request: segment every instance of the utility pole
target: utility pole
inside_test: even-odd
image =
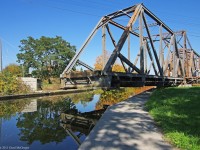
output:
[[[2,70],[2,43],[0,39],[0,73]]]

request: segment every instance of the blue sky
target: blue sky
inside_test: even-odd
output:
[[[200,54],[199,44],[200,38],[200,15],[199,17],[200,11],[199,7],[200,5],[200,1],[189,1],[190,3],[186,0],[170,0],[166,1],[150,0],[101,0],[34,0],[0,0],[0,16],[1,20],[0,27],[0,38],[3,44],[3,67],[11,63],[16,63],[16,55],[19,51],[20,40],[30,36],[37,38],[44,36],[55,37],[56,35],[61,36],[67,41],[74,45],[79,49],[93,28],[102,16],[121,9],[134,5],[138,3],[142,3],[171,28],[175,31],[184,29],[188,32],[188,36],[193,47]],[[90,51],[89,57],[84,57],[84,59],[94,61],[95,59]],[[101,48],[97,48],[100,50],[93,53],[101,54]]]

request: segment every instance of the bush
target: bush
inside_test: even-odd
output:
[[[12,73],[5,71],[6,72],[1,72],[0,75],[0,95],[4,95],[21,94],[26,93],[30,91],[30,87],[26,85],[19,79],[17,79],[17,76],[12,74]]]

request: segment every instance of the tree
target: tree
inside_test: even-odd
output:
[[[33,142],[37,141],[41,142],[43,144],[54,142],[58,143],[63,141],[67,137],[65,136],[69,136],[61,126],[60,128],[60,120],[61,120],[60,116],[62,112],[68,111],[72,109],[76,109],[75,105],[71,101],[71,100],[66,98],[66,100],[57,100],[59,101],[52,100],[54,101],[46,100],[38,100],[37,103],[37,111],[33,112],[25,113],[20,113],[18,116],[17,122],[16,126],[17,126],[20,132],[19,134],[21,142],[22,141],[26,141],[30,146]]]
[[[62,39],[62,37],[57,36],[54,38],[47,37],[43,36],[39,39],[35,39],[31,36],[26,39],[21,40],[21,45],[19,46],[20,50],[20,53],[16,55],[18,59],[17,61],[22,64],[23,64],[25,72],[25,75],[27,75],[30,67],[31,68],[33,69],[32,73],[35,77],[43,79],[49,79],[50,82],[50,77],[59,77],[59,76],[65,68],[66,66],[74,55],[76,50],[75,46],[71,46],[70,43]]]
[[[24,94],[29,92],[30,91],[30,87],[28,85],[24,84],[24,82],[19,78],[17,78],[22,76],[22,68],[16,64],[11,64],[7,66],[0,72],[0,95],[4,95],[17,94]]]
[[[4,68],[3,71],[3,72],[7,72],[11,73],[11,74],[19,77],[22,76],[22,69],[19,65],[15,64],[10,64]]]
[[[95,65],[94,63],[95,69],[96,70],[103,70],[103,56],[101,55],[97,57],[96,60]],[[122,65],[120,65],[118,61],[116,61],[113,66],[112,69],[112,71],[117,72],[125,72],[125,71]],[[110,56],[111,55],[107,52],[109,51],[106,51],[105,56],[105,61],[107,62]]]
[[[95,65],[94,63],[95,69],[96,70],[102,70],[103,68],[103,55],[101,55],[97,57],[96,60]],[[105,62],[107,62],[110,56],[111,55],[107,52],[109,51],[105,51]]]

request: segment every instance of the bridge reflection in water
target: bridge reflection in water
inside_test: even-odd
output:
[[[129,97],[142,90],[143,89],[138,90],[138,88],[125,88],[125,89],[106,91],[102,91],[102,90],[84,93],[68,95],[45,97],[41,98],[27,99],[0,102],[0,134],[1,138],[0,142],[0,146],[4,145],[17,146],[15,145],[27,146],[31,149],[39,149],[39,148],[51,150],[56,149],[66,149],[66,147],[69,149],[77,149],[81,142],[83,142],[85,138],[89,133],[94,126],[105,110],[103,107],[105,105],[112,105],[128,98]],[[34,99],[34,110],[32,107],[28,107]]]
[[[99,119],[106,109],[106,108],[102,109],[89,112],[81,113],[77,113],[79,112],[73,113],[76,111],[71,110],[61,114],[61,119],[60,126],[64,128],[68,135],[70,135],[79,146],[81,143],[80,137],[83,135],[88,135],[92,129],[96,124]],[[75,133],[79,132],[78,133],[78,134]]]

